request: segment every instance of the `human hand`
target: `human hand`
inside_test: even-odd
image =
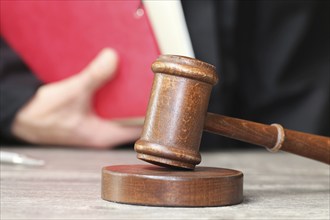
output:
[[[92,97],[96,90],[113,77],[117,66],[118,60],[116,52],[110,49],[103,49],[93,61],[83,70],[79,73],[71,77],[61,81],[41,86],[37,91],[33,98],[19,111],[14,120],[12,127],[12,133],[17,137],[25,141],[35,144],[51,145],[74,146],[100,148],[105,148],[131,142],[137,139],[141,132],[141,126],[127,126],[121,125],[110,120],[103,119],[96,115],[92,108]]]

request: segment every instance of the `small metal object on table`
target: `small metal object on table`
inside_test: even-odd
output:
[[[244,171],[244,197],[242,203],[234,206],[195,208],[163,207],[132,205],[109,202],[103,200],[100,195],[101,181],[100,168],[106,164],[115,166],[125,164],[147,164],[136,158],[136,151],[122,149],[105,151],[95,150],[60,148],[52,148],[48,146],[30,147],[9,147],[1,146],[1,150],[13,152],[44,160],[46,165],[38,167],[5,164],[1,164],[0,210],[0,219],[87,219],[210,219],[231,219],[235,220],[276,219],[297,219],[302,220],[329,219],[330,213],[330,175],[329,166],[321,163],[294,155],[281,152],[272,154],[263,149],[232,151],[201,152],[203,160],[200,166],[213,167],[227,167]],[[143,186],[138,187],[142,190]]]

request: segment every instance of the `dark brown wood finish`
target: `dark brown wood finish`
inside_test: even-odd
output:
[[[273,148],[277,142],[278,134],[276,127],[250,121],[228,117],[211,113],[207,113],[204,128],[206,131],[228,137],[268,148]],[[323,162],[329,164],[330,164],[330,138],[286,129],[284,129],[285,134],[285,138],[281,148],[281,150]]]
[[[157,165],[194,169],[195,165],[199,164],[201,160],[199,152],[199,147],[202,133],[204,126],[207,131],[266,147],[270,149],[276,145],[278,137],[278,131],[276,127],[214,114],[206,112],[209,98],[212,87],[217,81],[217,78],[214,66],[195,59],[179,56],[167,55],[163,55],[153,63],[152,68],[155,73],[155,77],[151,96],[145,121],[143,132],[141,138],[136,142],[135,147],[138,158]],[[293,131],[283,130],[285,135],[281,150],[293,153],[330,164],[330,138]]]
[[[155,164],[159,164],[190,169],[194,169],[195,165],[200,163],[201,159],[199,149],[206,112],[212,87],[217,81],[217,77],[214,66],[191,58],[165,55],[160,57],[157,61],[152,64],[152,68],[155,73],[154,81],[143,131],[140,139],[135,144],[135,149],[138,154],[138,158]]]
[[[102,171],[102,199],[109,201],[123,203],[144,205],[159,206],[199,207],[216,206],[231,205],[240,203],[243,198],[243,174],[239,171],[221,168],[199,167],[193,171],[168,169],[163,167],[148,165],[121,165],[117,166],[112,166],[104,167]]]

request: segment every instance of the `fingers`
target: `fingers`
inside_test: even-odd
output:
[[[81,78],[81,85],[85,87],[85,91],[88,92],[92,93],[103,85],[109,80],[113,77],[116,71],[118,62],[118,56],[115,50],[109,48],[105,48],[93,59],[84,70],[82,70],[80,74]]]
[[[112,133],[108,133],[106,137],[104,138],[102,142],[102,138],[99,139],[94,146],[94,147],[99,148],[110,148],[118,146],[123,144],[132,143],[136,141],[141,135],[142,129],[142,127],[134,126],[120,126],[114,125],[116,126],[112,126]]]
[[[105,48],[79,73],[74,75],[70,77],[57,82],[54,82],[40,88],[43,92],[48,94],[46,95],[61,97],[66,98],[68,101],[70,98],[85,97],[89,97],[99,88],[108,81],[115,75],[117,67],[118,62],[118,58],[117,54],[114,50],[109,48]],[[46,90],[46,92],[43,91]]]
[[[121,125],[117,123],[110,121],[101,119],[101,118],[96,117],[91,120],[85,122],[85,124],[81,126],[78,130],[79,136],[84,137],[76,140],[85,140],[79,144],[82,146],[96,148],[109,148],[118,146],[122,144],[131,143],[135,141],[140,137],[142,130],[142,126],[133,126]]]
[[[88,147],[101,148],[114,147],[126,143],[135,141],[141,134],[142,126],[126,126],[113,122],[105,120],[95,115],[94,111],[90,111],[91,94],[106,82],[113,77],[117,66],[118,60],[116,52],[110,49],[104,49],[99,54],[82,72],[67,79],[46,85],[38,89],[38,94],[17,114],[13,127],[13,132],[18,138],[35,144]]]

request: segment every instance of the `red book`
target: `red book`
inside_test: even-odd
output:
[[[141,116],[145,114],[152,84],[153,76],[150,66],[160,53],[146,14],[137,17],[136,12],[140,5],[140,1],[1,1],[0,17],[1,35],[7,42],[22,58],[37,76],[46,83],[61,80],[81,71],[96,55],[103,47],[113,47],[119,54],[119,66],[115,78],[98,91],[95,95],[94,100],[95,110],[100,116],[108,118],[123,118]]]

